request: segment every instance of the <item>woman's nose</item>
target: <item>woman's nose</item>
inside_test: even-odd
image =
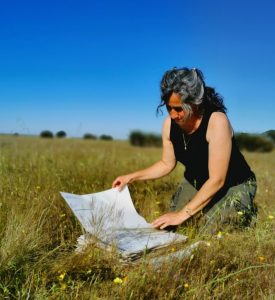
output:
[[[172,110],[170,112],[170,117],[173,119],[177,118],[178,114],[172,107]]]

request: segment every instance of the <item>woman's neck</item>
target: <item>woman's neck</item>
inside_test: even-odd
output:
[[[179,125],[182,130],[187,134],[191,134],[195,132],[199,127],[201,123],[203,117],[202,115],[198,116],[194,114],[193,114],[183,123]]]

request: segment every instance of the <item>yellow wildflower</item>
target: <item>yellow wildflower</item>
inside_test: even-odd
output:
[[[61,282],[64,278],[66,274],[66,272],[62,273],[58,276],[58,278]]]
[[[273,215],[269,215],[268,218],[269,219],[271,220],[275,218],[274,217]]]
[[[67,215],[64,213],[59,216],[62,218],[63,218]]]
[[[185,283],[184,286],[185,289],[189,288],[189,284],[187,283]]]
[[[123,282],[123,280],[121,278],[117,277],[112,281],[117,284],[122,284]]]
[[[243,215],[243,212],[242,211],[238,211],[237,214],[239,215]]]
[[[210,242],[206,242],[206,246],[210,247],[211,245],[211,243]]]
[[[177,250],[175,248],[171,248],[171,252],[175,252]]]
[[[222,238],[222,234],[223,235],[221,231],[219,231],[217,235],[218,240],[219,239]]]
[[[261,262],[265,261],[265,257],[264,256],[260,256],[258,257]]]
[[[60,288],[62,289],[60,290],[65,290],[67,288],[67,284],[65,283],[61,283]]]

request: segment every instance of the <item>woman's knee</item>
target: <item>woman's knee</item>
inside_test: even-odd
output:
[[[194,196],[197,191],[196,190],[190,183],[184,180],[184,181],[180,183],[176,191],[173,195],[171,199],[170,206],[170,210],[172,211],[176,211],[182,209]]]

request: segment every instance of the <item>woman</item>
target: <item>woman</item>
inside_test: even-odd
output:
[[[151,166],[145,169],[121,176],[115,179],[112,186],[121,189],[127,184],[137,180],[145,180],[159,178],[168,174],[175,168],[177,161],[181,162],[185,167],[184,180],[179,186],[171,201],[171,212],[163,215],[151,223],[156,228],[164,229],[168,226],[179,225],[194,217],[202,225],[205,232],[214,233],[219,230],[223,230],[228,226],[249,226],[252,220],[256,215],[256,210],[253,203],[256,191],[256,181],[255,176],[237,147],[221,96],[212,88],[205,85],[203,74],[200,70],[184,68],[180,69],[175,68],[164,73],[161,83],[161,101],[158,110],[164,105],[170,115],[165,119],[162,132],[163,148],[162,159]]]

